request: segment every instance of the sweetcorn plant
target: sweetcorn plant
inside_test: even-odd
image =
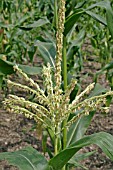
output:
[[[3,102],[6,109],[10,112],[21,114],[24,114],[27,118],[34,119],[37,123],[41,122],[43,129],[47,130],[48,133],[52,141],[54,149],[54,153],[52,153],[52,158],[48,161],[40,154],[36,150],[31,147],[26,148],[22,150],[12,153],[0,153],[0,159],[7,159],[12,164],[16,165],[22,170],[27,170],[25,169],[34,170],[52,170],[61,170],[59,169],[65,170],[72,166],[80,166],[77,161],[77,157],[76,153],[83,147],[92,144],[97,144],[106,154],[113,161],[113,136],[107,133],[102,132],[88,136],[83,137],[84,133],[82,128],[78,131],[83,135],[80,137],[75,139],[76,134],[73,132],[76,131],[80,120],[85,126],[85,122],[81,119],[85,117],[89,120],[89,116],[96,110],[108,112],[108,107],[103,107],[106,103],[106,97],[113,95],[112,91],[107,92],[101,95],[88,98],[84,98],[85,95],[90,93],[90,91],[94,88],[95,84],[93,83],[89,85],[86,89],[76,96],[72,103],[70,100],[70,95],[77,83],[73,78],[68,86],[66,80],[66,56],[62,56],[66,53],[63,50],[63,37],[65,17],[65,0],[60,0],[59,6],[58,19],[58,29],[56,35],[56,50],[57,48],[55,67],[55,72],[48,62],[46,66],[43,66],[42,74],[43,76],[43,89],[33,80],[26,75],[17,65],[14,66],[14,70],[18,76],[25,80],[27,85],[22,84],[14,82],[8,80],[7,83],[9,88],[15,88],[34,95],[33,101],[31,101],[25,98],[10,94]],[[64,86],[65,91],[62,90],[62,86],[61,65],[62,59],[63,57],[65,75],[64,73]],[[72,133],[68,139],[68,132]],[[72,130],[72,126],[74,127]]]

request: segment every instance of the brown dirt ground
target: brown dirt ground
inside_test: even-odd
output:
[[[37,136],[37,130],[31,131],[32,126],[33,126],[34,122],[33,120],[29,120],[23,116],[21,115],[17,115],[10,113],[10,114],[4,110],[1,101],[2,103],[3,97],[3,92],[1,89],[0,96],[0,152],[4,152],[9,151],[9,152],[13,151],[18,150],[26,146],[31,145],[38,150],[41,151],[41,140],[40,136]],[[91,151],[96,149],[99,152],[97,152],[88,159],[82,162],[89,170],[113,170],[113,162],[108,159],[99,148],[94,145],[93,146],[87,147],[82,150],[82,152],[84,152]],[[89,128],[88,129],[87,134],[91,134],[93,133],[102,131],[107,132],[113,135],[113,105],[111,105],[110,112],[106,115],[98,114],[100,113],[95,114],[95,115]],[[91,75],[101,66],[96,63],[93,68],[91,62],[89,62],[84,64],[85,68],[82,72],[82,76],[85,73],[90,73],[88,78],[82,80],[83,88],[92,81]],[[18,169],[14,167],[9,165],[6,161],[2,161],[0,164],[0,170],[16,170]],[[99,77],[99,82],[105,87],[109,87],[109,83],[105,81],[105,76],[103,75]],[[77,168],[77,170],[82,170],[81,168]]]

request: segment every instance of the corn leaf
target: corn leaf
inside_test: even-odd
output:
[[[42,155],[33,148],[31,147],[25,147],[27,148],[18,151],[12,152],[8,152],[0,153],[0,160],[4,160],[3,159],[7,160],[10,164],[18,167],[19,169],[20,170],[46,170],[48,169],[48,165],[47,161],[43,155]]]
[[[110,2],[109,2],[106,7],[106,14],[107,24],[112,38],[113,40],[113,11],[110,5]]]
[[[112,37],[113,39],[113,28],[112,30],[113,26],[113,11],[112,9],[109,1],[103,1],[96,3],[90,6],[86,9],[81,8],[77,9],[76,8],[73,14],[71,14],[67,19],[66,17],[65,28],[64,35],[66,36],[72,28],[74,25],[82,15],[82,14],[86,13],[95,19],[99,22],[105,25],[107,24],[109,30]],[[91,11],[91,10],[96,7],[102,7],[106,9],[106,20],[101,16],[96,14]]]
[[[98,83],[95,85],[95,86],[94,90],[90,93],[89,97],[91,97],[99,95],[103,93],[107,92],[107,89],[103,87],[103,86]]]
[[[70,59],[72,56],[73,47],[74,47],[78,46],[79,48],[82,43],[85,36],[85,29],[83,28],[78,34],[76,37],[76,39],[72,41],[69,42],[71,42],[71,46],[70,44],[68,51],[67,52],[67,60],[71,60]]]
[[[81,153],[76,154],[70,159],[68,163],[73,164],[74,162],[78,162],[83,160],[94,154],[96,151],[95,149],[94,151],[86,153],[80,154]]]
[[[76,22],[77,22],[79,18],[84,12],[84,10],[83,9],[79,9],[77,10],[71,15],[66,19],[65,26],[64,35],[66,36],[72,28]]]
[[[25,72],[27,74],[32,75],[36,75],[41,73],[41,67],[30,66],[19,64],[19,66],[18,64],[19,68],[23,70],[23,72]]]
[[[82,138],[84,135],[87,129],[90,124],[95,112],[91,112],[88,116],[84,116],[80,118],[74,123],[73,123],[69,129],[67,136],[67,146],[68,146],[74,142]]]
[[[5,74],[5,75],[14,73],[13,66],[13,64],[11,63],[6,63],[8,62],[1,59],[0,60],[0,74]],[[6,68],[7,68],[7,69],[6,70]]]
[[[108,28],[110,32],[112,39],[113,37],[113,11],[109,1],[102,1],[97,3],[96,3],[87,8],[87,10],[90,10],[96,7],[102,7],[106,9],[106,19]]]
[[[6,75],[14,73],[13,66],[16,64],[8,61],[5,61],[1,59],[0,60],[0,74],[2,75]],[[36,67],[30,66],[19,64],[18,63],[19,68],[20,68],[26,73],[30,75],[32,75],[39,74],[41,71],[41,67]]]
[[[29,29],[27,30],[34,28],[40,27],[48,23],[49,23],[49,19],[48,21],[47,18],[42,18],[38,20],[33,22],[34,23],[23,26],[19,26],[20,29],[26,30]]]
[[[73,166],[74,167],[79,167],[85,170],[89,170],[87,168],[80,163],[79,162],[87,158],[95,153],[97,151],[93,151],[91,152],[80,154],[81,153],[76,154],[69,160],[68,164]]]
[[[107,156],[112,160],[113,160],[113,136],[105,132],[98,132],[100,133],[96,133],[92,135],[84,137],[81,139],[77,141],[62,151],[49,161],[49,165],[53,167],[54,170],[60,170],[74,155],[82,148],[86,146],[88,146],[92,144],[95,144],[100,147]]]
[[[40,53],[46,64],[47,63],[49,62],[53,68],[55,67],[54,60],[56,53],[56,49],[53,43],[51,42],[42,42],[39,40],[37,40],[35,44],[35,46],[37,46]]]
[[[96,73],[97,77],[100,73],[101,74],[105,71],[110,71],[108,70],[113,69],[113,61],[112,61],[107,64],[100,70]]]
[[[103,16],[98,15],[93,12],[88,10],[87,12],[86,10],[86,13],[99,22],[104,25],[107,26],[107,22],[106,22],[105,18],[101,17]]]

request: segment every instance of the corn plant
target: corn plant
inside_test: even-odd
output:
[[[68,65],[67,70],[69,74],[69,75],[73,73],[77,77],[82,68],[84,60],[82,49],[83,42],[85,41],[85,37],[91,39],[92,46],[96,45],[95,50],[96,51],[96,55],[98,54],[101,59],[101,62],[112,58],[112,40],[113,34],[111,24],[112,26],[113,20],[112,22],[113,14],[112,7],[109,1],[79,1],[81,2],[75,1],[66,1],[66,13],[65,28],[64,33],[65,41],[65,45]],[[55,56],[56,54],[54,46],[55,42],[55,39],[48,36],[48,39],[39,40],[38,37],[35,44],[33,45],[38,46],[38,49],[41,55],[44,59],[45,63],[50,62],[52,67],[53,65],[54,67]],[[52,6],[52,9],[54,9],[53,13],[55,13],[54,16],[52,23],[56,20],[56,23],[57,23],[57,17],[56,12],[55,12],[58,7],[57,1],[53,1],[55,6]],[[52,34],[46,30],[45,35],[49,33]],[[57,24],[55,24],[54,25],[56,31],[57,25]],[[96,44],[96,40],[98,41],[97,44]],[[87,55],[86,51],[85,54]],[[107,43],[107,48],[106,46]]]
[[[15,1],[9,0],[3,1],[1,0],[0,3],[0,14],[1,12],[0,21],[0,26],[1,30],[4,30],[4,34],[3,32],[0,42],[2,48],[1,52],[0,50],[1,56],[4,55],[5,55],[7,60],[10,61],[22,63],[20,62],[25,61],[29,61],[30,59],[31,63],[36,52],[36,47],[33,46],[34,37],[38,36],[32,33],[36,32],[40,34],[41,30],[42,27],[49,23],[48,19],[47,18],[44,14],[45,13],[40,12],[40,6],[39,6],[37,1],[35,0],[33,2],[29,1],[13,0]],[[29,35],[28,33],[29,31]]]
[[[103,132],[96,133],[89,136],[85,136],[85,132],[95,112],[95,110],[107,112],[109,108],[104,106],[106,103],[106,96],[113,96],[113,91],[108,91],[103,94],[91,96],[90,95],[88,99],[83,97],[91,92],[95,85],[94,83],[90,84],[87,88],[75,97],[73,101],[70,101],[70,95],[77,83],[77,79],[72,79],[70,84],[67,86],[67,71],[66,52],[64,47],[65,45],[64,24],[65,22],[65,0],[60,0],[59,3],[58,17],[58,21],[56,37],[56,51],[55,64],[54,68],[48,63],[43,66],[42,74],[43,76],[43,89],[25,73],[16,65],[13,68],[17,75],[23,79],[24,79],[27,85],[22,84],[14,82],[7,80],[8,88],[15,88],[34,95],[33,101],[28,100],[28,98],[20,97],[19,96],[10,94],[3,102],[4,106],[7,111],[19,114],[24,114],[27,118],[34,119],[37,123],[40,122],[44,130],[47,131],[53,145],[54,151],[55,152],[49,151],[51,158],[48,160],[42,155],[34,149],[32,147],[28,147],[22,150],[10,153],[6,152],[0,154],[0,159],[7,159],[10,163],[19,167],[19,169],[24,170],[28,169],[31,170],[66,170],[70,167],[74,167],[78,166],[83,167],[79,163],[77,159],[81,157],[77,153],[80,149],[91,144],[95,144],[99,146],[108,157],[113,161],[113,136],[107,133]],[[93,152],[81,156],[86,157],[94,153]],[[63,78],[61,73],[62,71],[61,63],[63,63]],[[63,92],[62,85],[62,79],[64,83],[64,90]]]
[[[23,63],[33,62],[34,56],[38,54],[36,54],[37,49],[34,45],[34,39],[37,35],[37,33],[41,34],[42,33],[41,29],[47,25],[49,26],[49,22],[46,16],[42,13],[39,11],[41,5],[36,0],[32,1],[28,1],[14,0],[15,1],[9,0],[1,0],[0,3],[0,54],[0,88],[4,87],[3,86],[3,77],[4,77],[9,74],[13,73],[13,66],[15,62],[18,63]],[[28,74],[35,74],[39,73],[41,69],[36,67],[28,67],[30,66],[21,65],[20,67]],[[7,67],[7,70],[4,68]],[[36,34],[33,33],[36,32]]]

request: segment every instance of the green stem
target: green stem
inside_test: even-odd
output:
[[[54,144],[54,155],[57,155],[58,153],[58,136],[59,135],[55,135]],[[57,126],[55,130],[56,134],[57,134]]]
[[[58,141],[57,137],[55,137],[54,150],[54,155],[57,155],[58,151],[58,146],[57,148],[58,143],[57,145]]]

